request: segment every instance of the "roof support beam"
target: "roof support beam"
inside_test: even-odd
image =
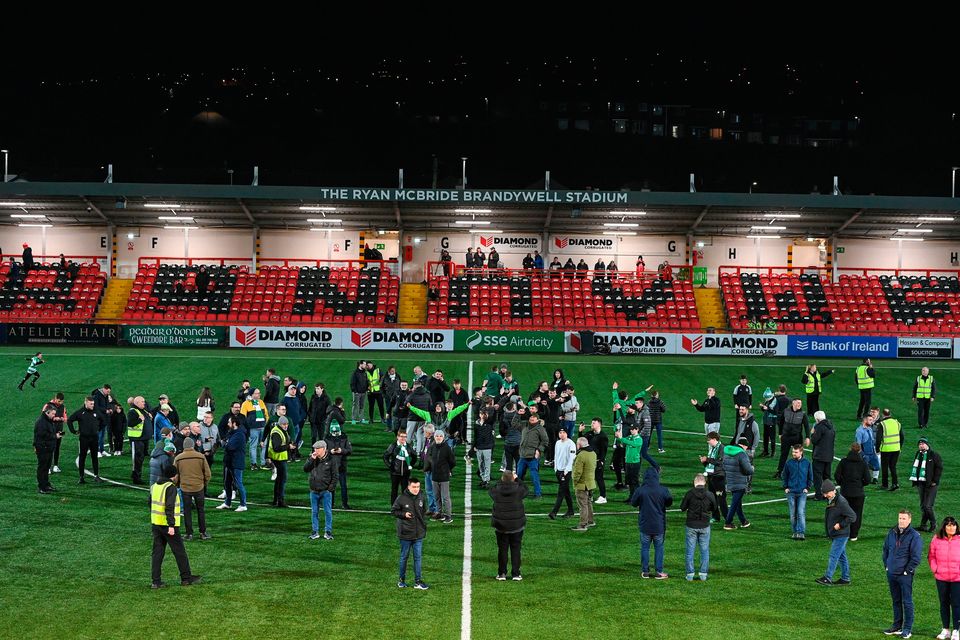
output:
[[[704,207],[700,213],[697,218],[691,226],[689,232],[691,233],[695,231],[698,227],[704,218],[707,213],[710,209],[710,205]]]
[[[845,221],[843,225],[836,230],[833,235],[835,236],[843,231],[850,225],[858,219],[867,209],[859,209]]]
[[[394,203],[394,212],[398,229],[401,229],[403,225],[400,210],[399,203]]]
[[[90,201],[87,197],[82,197],[82,199],[89,208],[93,211],[101,218],[105,221],[109,223],[110,221],[97,206]]]
[[[255,220],[248,208],[245,204],[242,199],[236,199],[241,209],[244,213],[250,222],[256,224]]]
[[[548,208],[544,226],[544,231],[549,231],[552,219],[552,215],[554,211],[554,206],[552,205]]]

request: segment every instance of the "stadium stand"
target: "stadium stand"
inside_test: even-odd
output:
[[[105,276],[97,262],[81,263],[69,262],[64,269],[57,263],[37,263],[26,273],[21,271],[14,280],[10,271],[10,264],[6,262],[0,265],[0,321],[24,321],[40,323],[85,322],[93,318],[105,288]]]

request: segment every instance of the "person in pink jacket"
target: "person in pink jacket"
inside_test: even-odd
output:
[[[936,581],[939,596],[940,610],[943,628],[937,638],[941,640],[960,640],[960,535],[958,535],[958,522],[954,517],[949,516],[944,519],[936,536],[932,538],[928,555],[929,564]]]

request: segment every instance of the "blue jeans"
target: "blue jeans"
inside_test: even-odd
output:
[[[746,523],[747,521],[743,512],[742,505],[743,498],[745,494],[745,489],[731,491],[732,499],[731,504],[727,511],[726,524],[729,525],[733,523],[734,514],[738,517],[741,525]]]
[[[655,552],[655,568],[658,573],[662,572],[664,559],[664,534],[650,535],[641,532],[640,536],[641,542],[641,563],[643,573],[649,573],[649,553],[651,542],[654,544]]]
[[[243,469],[231,469],[228,477],[232,482],[232,486],[228,487],[225,481],[225,502],[229,507],[231,504],[233,490],[236,491],[240,499],[241,506],[246,506],[246,492],[243,483]]]
[[[841,571],[841,578],[848,581],[850,577],[849,565],[846,553],[846,547],[848,540],[848,536],[842,536],[832,539],[827,570],[825,574],[828,578],[832,579],[838,563],[839,563]],[[911,606],[911,619],[912,617],[912,604]]]
[[[648,452],[651,440],[651,436],[642,437],[642,444],[640,454],[642,458],[655,468],[658,469],[660,467],[657,461],[650,456]]]
[[[311,490],[310,494],[312,514],[312,529],[313,533],[319,533],[319,510],[321,499],[323,504],[325,523],[324,529],[326,533],[332,533],[332,494],[330,491],[318,492]]]
[[[435,513],[438,512],[438,506],[433,491],[432,472],[425,472],[424,477],[424,488],[427,493],[428,499],[428,511]]]
[[[807,498],[807,494],[802,492],[798,493],[790,492],[787,496],[787,501],[789,509],[789,514],[793,533],[798,534],[805,534],[805,513]]]
[[[703,528],[686,528],[686,543],[685,547],[686,557],[686,572],[688,576],[694,573],[694,561],[695,547],[699,547],[700,551],[700,562],[699,573],[704,576],[708,574],[709,558],[709,548],[711,532],[710,526]]]
[[[260,448],[260,443],[262,439],[264,428],[250,428],[249,445],[249,456],[250,454],[251,465],[266,465],[265,448]]]
[[[100,428],[98,431],[98,449],[99,453],[104,453],[104,445],[105,435],[107,432],[107,428]]]
[[[422,578],[421,572],[422,558],[423,537],[414,541],[406,540],[400,540],[400,545],[401,549],[399,565],[399,577],[401,581],[405,581],[407,561],[411,548],[413,549],[415,579],[419,582]]]
[[[539,459],[535,458],[529,459],[521,458],[518,463],[517,468],[517,475],[520,480],[524,479],[525,471],[529,468],[533,482],[535,496],[540,497],[541,495],[541,486],[539,472]]]
[[[663,449],[663,441],[662,436],[663,426],[662,422],[657,422],[653,426],[656,431],[658,444],[658,449]]]
[[[578,437],[578,433],[576,430],[577,426],[574,420],[562,420],[561,423],[568,434],[569,438],[576,440]]]
[[[901,629],[903,633],[911,631],[914,621],[914,606],[912,597],[913,575],[895,575],[887,574],[889,587],[892,599],[894,618],[893,627]]]

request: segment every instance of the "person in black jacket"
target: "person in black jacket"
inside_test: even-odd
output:
[[[721,402],[716,396],[715,388],[709,387],[706,391],[706,398],[702,403],[698,403],[696,399],[690,399],[691,403],[696,409],[704,414],[704,425],[705,435],[714,432],[721,433],[720,422]]]
[[[598,504],[606,504],[604,475],[605,459],[609,444],[609,440],[607,434],[602,431],[602,420],[598,417],[594,417],[591,422],[591,431],[583,434],[584,428],[583,422],[579,426],[579,432],[586,437],[590,446],[596,454],[597,458],[597,464],[595,474],[595,479],[599,496],[594,502]]]
[[[694,487],[685,494],[681,502],[680,510],[686,514],[686,578],[689,582],[695,579],[694,564],[695,549],[699,546],[700,552],[699,580],[707,581],[709,562],[710,525],[711,516],[717,509],[717,502],[715,496],[706,489],[706,477],[702,474],[696,474],[693,481]]]
[[[450,390],[450,386],[444,381],[442,370],[437,369],[431,377],[426,382],[424,386],[430,395],[431,401],[431,406],[444,402],[445,396]]]
[[[387,413],[386,418],[386,423],[384,427],[385,432],[392,431],[396,431],[396,425],[394,424],[393,411],[397,396],[399,395],[402,380],[396,370],[396,367],[391,365],[387,369],[386,374],[381,380],[381,388]]]
[[[831,468],[834,456],[836,432],[831,422],[827,420],[824,411],[817,411],[814,415],[816,422],[805,443],[807,447],[813,444],[813,470],[814,486],[817,490],[813,500],[823,500],[825,496],[818,490],[824,480],[831,480]]]
[[[781,448],[777,471],[773,478],[779,478],[792,445],[803,443],[809,437],[809,423],[807,415],[802,409],[802,402],[799,398],[790,401],[790,406],[781,411],[778,418]],[[784,398],[785,394],[779,397]]]
[[[840,486],[841,493],[856,514],[856,520],[851,524],[850,541],[856,541],[861,527],[865,496],[864,487],[872,482],[870,470],[861,455],[861,445],[855,441],[851,446],[848,455],[838,463],[835,473],[836,484]]]
[[[307,412],[311,427],[311,437],[314,442],[321,440],[325,437],[325,431],[327,415],[327,410],[330,405],[330,396],[326,393],[324,383],[318,381],[315,386],[315,392],[310,399]]]
[[[84,401],[84,406],[69,416],[66,422],[72,434],[78,434],[75,424],[79,423],[79,456],[78,460],[79,476],[79,484],[85,484],[85,464],[87,453],[91,456],[93,470],[95,475],[95,482],[101,482],[99,474],[99,463],[97,451],[99,433],[106,423],[106,416],[94,408],[95,402],[93,397],[87,396]]]
[[[241,386],[236,395],[236,398],[241,404],[246,401],[250,394],[250,390],[251,384],[249,379],[243,379],[241,385]]]
[[[736,429],[739,418],[739,409],[742,405],[752,410],[752,389],[748,382],[748,377],[742,373],[739,379],[739,385],[733,391],[733,398],[735,418],[734,429]]]
[[[44,494],[56,491],[49,481],[50,466],[57,439],[62,438],[63,432],[57,430],[57,426],[53,419],[56,414],[55,408],[47,407],[40,415],[35,423],[33,445],[37,458],[37,472],[38,492]]]
[[[54,422],[59,432],[63,433],[66,420],[66,410],[64,406],[64,393],[58,392],[52,399],[45,404],[44,409],[51,407],[55,409]],[[52,461],[51,473],[61,473],[59,463],[61,447],[63,439],[61,437],[56,440]]]
[[[413,449],[408,443],[406,432],[401,431],[397,433],[397,440],[386,449],[383,455],[383,461],[390,473],[391,483],[391,503],[395,502],[402,485],[407,483],[410,477],[411,470],[416,462],[416,454]]]
[[[407,487],[401,495],[395,498],[392,504],[391,513],[396,519],[396,530],[400,545],[399,580],[397,586],[401,588],[406,588],[406,571],[408,556],[413,551],[414,561],[415,583],[414,588],[424,590],[430,588],[422,579],[422,549],[427,530],[427,519],[425,515],[424,497],[420,495],[421,483],[417,478],[410,477],[407,481]]]
[[[343,398],[338,396],[334,399],[333,404],[327,407],[326,412],[326,416],[323,423],[322,435],[325,439],[330,432],[335,423],[342,427],[346,422],[346,417],[344,407],[344,402]]]
[[[367,376],[366,361],[361,360],[357,362],[357,366],[353,371],[350,378],[349,385],[352,395],[352,403],[351,424],[361,423],[366,425],[367,421],[363,416],[364,405],[369,386],[369,380]]]
[[[411,415],[407,406],[408,398],[410,394],[408,381],[402,380],[399,385],[399,388],[391,406],[390,411],[391,426],[390,430],[395,434],[402,430],[406,431],[408,427],[408,418]]]
[[[111,385],[105,383],[102,387],[92,390],[90,394],[94,400],[94,409],[101,415],[106,417],[105,427],[109,427],[110,421],[110,416],[112,413],[114,402]],[[104,427],[98,435],[98,452],[104,452],[104,441],[108,431]],[[112,437],[111,440],[111,450],[114,456],[122,449],[122,439],[120,448],[114,447]]]
[[[453,387],[449,394],[449,400],[453,401],[453,408],[469,403],[470,399],[467,390],[462,388],[462,382],[458,379],[453,379]],[[459,440],[466,442],[467,426],[467,413],[465,412],[454,417],[449,429],[451,434],[455,433],[459,434]]]
[[[331,425],[329,431],[329,435],[326,439],[329,450],[333,458],[337,465],[338,475],[337,479],[339,483],[341,492],[341,508],[346,509],[351,509],[348,498],[347,479],[347,457],[352,454],[352,444],[347,435],[343,433],[339,424]]]
[[[311,504],[312,532],[309,538],[315,540],[320,538],[319,527],[319,506],[322,501],[325,519],[324,539],[333,540],[332,529],[333,520],[332,507],[332,498],[335,487],[338,473],[336,460],[328,453],[327,444],[323,439],[313,443],[312,447],[313,451],[304,466],[304,472],[309,473],[309,480]]]
[[[126,416],[120,404],[114,400],[110,405],[110,409],[106,417],[110,424],[111,438],[111,450],[113,456],[120,456],[123,452],[123,445],[126,428]]]
[[[488,490],[493,503],[491,523],[495,530],[498,548],[498,573],[496,579],[500,581],[506,581],[508,551],[511,559],[511,580],[521,581],[521,545],[526,519],[523,501],[529,492],[526,485],[517,479],[516,473],[506,471],[495,486]]]
[[[267,414],[273,415],[275,406],[280,402],[281,379],[276,374],[274,368],[269,368],[263,377],[264,387],[263,401],[267,408]]]
[[[452,508],[450,494],[450,482],[452,471],[455,466],[456,459],[451,448],[444,443],[445,435],[442,429],[437,429],[434,434],[434,443],[427,451],[427,457],[423,468],[425,472],[430,472],[432,480],[435,501],[437,505],[437,511],[433,520],[442,520],[445,525],[453,523],[452,514]]]
[[[917,530],[933,532],[937,524],[934,509],[934,505],[942,473],[943,465],[941,456],[930,448],[927,438],[921,437],[918,442],[918,449],[911,470],[910,479],[918,490],[922,515],[921,522]],[[929,522],[929,527],[924,523]]]
[[[850,533],[850,525],[855,521],[857,516],[844,497],[837,492],[834,483],[829,480],[825,480],[818,490],[827,500],[825,515],[825,524],[826,536],[832,541],[826,573],[815,580],[819,585],[835,585],[845,586],[850,584],[850,571],[846,551],[846,547]],[[841,569],[841,579],[835,583],[832,579],[838,563]]]

